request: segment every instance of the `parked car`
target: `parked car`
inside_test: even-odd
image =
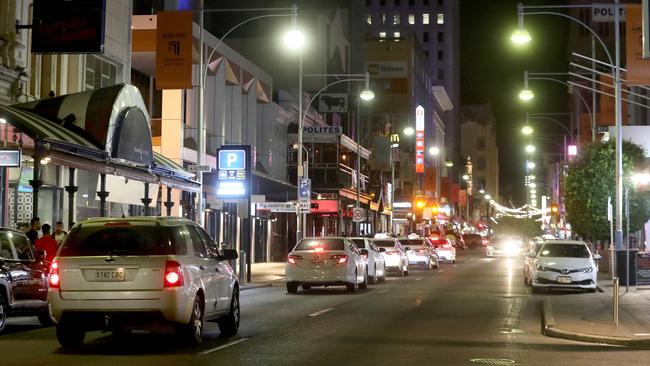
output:
[[[349,292],[356,292],[359,288],[366,289],[368,281],[368,271],[367,262],[357,247],[349,238],[337,237],[314,237],[302,239],[289,254],[286,269],[286,287],[289,294],[296,294],[300,285],[305,291],[314,286],[346,286]]]
[[[368,277],[369,283],[377,283],[379,280],[384,281],[386,277],[385,260],[383,255],[378,247],[368,238],[351,238],[351,239],[360,251],[363,257],[367,259],[368,273]]]
[[[134,329],[151,330],[175,330],[182,341],[194,345],[202,342],[205,321],[217,321],[222,335],[233,335],[238,332],[240,317],[239,284],[228,262],[237,258],[237,251],[230,249],[221,250],[201,227],[188,219],[165,217],[132,217],[124,219],[101,218],[85,220],[75,225],[62,244],[51,266],[48,297],[51,314],[56,324],[56,337],[63,348],[79,346],[83,341],[85,333],[91,330],[106,330],[117,332]]]
[[[454,263],[456,263],[456,248],[452,244],[450,240],[445,237],[437,236],[432,236],[427,239],[434,249],[440,261],[444,261]]]
[[[546,242],[541,240],[537,240],[532,242],[530,247],[528,253],[524,255],[524,267],[523,265],[524,282],[528,285],[531,281],[531,275],[534,271],[533,267],[535,266],[535,259],[541,249]]]
[[[581,241],[557,240],[547,240],[533,259],[528,283],[536,294],[541,289],[580,289],[595,293],[597,286],[597,266],[596,261],[600,259],[600,255],[591,253],[587,244]]]
[[[408,276],[409,274],[408,258],[404,248],[398,240],[390,238],[391,239],[373,239],[373,243],[381,250],[385,260],[386,271],[394,272],[401,276]]]
[[[21,232],[7,228],[0,228],[0,334],[5,329],[7,317],[12,316],[37,316],[41,324],[50,326],[51,320],[48,312],[47,301],[47,279],[49,266],[44,262],[45,252],[34,250],[28,238]]]
[[[419,238],[415,239],[411,238],[401,238],[403,239],[398,239],[400,243],[406,251],[409,265],[421,266],[426,269],[438,268],[439,264],[438,257],[433,247],[423,238]]]

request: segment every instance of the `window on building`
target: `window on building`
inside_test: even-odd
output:
[[[427,25],[429,24],[429,15],[428,13],[424,13],[423,15],[422,13],[422,24]]]
[[[85,74],[85,90],[99,89],[100,88],[116,84],[117,74],[117,65],[106,60],[98,56],[92,55],[86,55]]]
[[[387,18],[386,14],[381,14],[380,16],[381,20],[381,24],[384,25],[386,24],[386,20]]]
[[[429,41],[429,32],[423,32],[422,39],[423,42],[426,43]]]
[[[401,35],[400,32],[394,32],[394,38],[400,38]]]
[[[372,16],[371,14],[367,14],[365,20],[366,24],[368,25],[372,25]]]
[[[438,80],[444,80],[444,70],[442,69],[438,69]]]
[[[438,42],[440,43],[444,42],[444,32],[438,32],[437,35]]]
[[[399,25],[400,23],[400,15],[398,14],[394,14],[393,17],[393,25]]]
[[[379,37],[382,38],[386,38],[386,32],[379,32]]]
[[[443,61],[444,59],[444,52],[442,50],[438,50],[437,53],[437,57],[438,61]]]
[[[415,23],[415,18],[414,14],[409,14],[408,17],[408,22],[410,25],[414,25]]]
[[[438,13],[437,16],[437,24],[441,25],[444,24],[444,14],[440,13]]]

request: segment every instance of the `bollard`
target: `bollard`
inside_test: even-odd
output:
[[[246,253],[244,250],[240,251],[239,274],[239,283],[241,284],[245,283],[246,275],[246,264],[247,260]]]
[[[619,278],[614,276],[613,281],[613,323],[614,325],[618,325],[619,319]]]

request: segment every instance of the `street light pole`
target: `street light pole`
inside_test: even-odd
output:
[[[356,150],[357,159],[356,170],[357,168],[356,179],[356,209],[360,208],[360,191],[361,169],[360,144],[360,99],[357,95],[357,104],[356,127],[356,134],[355,138],[357,146],[357,152]],[[360,232],[361,222],[357,222],[355,226],[356,226],[356,236],[361,236]]]
[[[616,232],[615,234],[616,248],[621,251],[623,245],[622,241],[623,237],[622,224],[623,209],[622,205],[623,199],[623,173],[622,150],[622,113],[620,71],[620,23],[619,0],[615,0],[615,68],[614,72],[615,92],[615,127],[616,131],[615,144],[616,166]],[[629,282],[629,278],[626,278],[626,283]]]
[[[300,183],[304,174],[304,167],[302,158],[303,136],[303,112],[302,114],[303,106],[303,63],[302,52],[299,56],[298,77],[298,140],[297,167],[297,186],[296,209],[297,207],[296,216],[296,244],[303,238],[303,219],[301,214],[300,199],[299,201],[300,193]]]

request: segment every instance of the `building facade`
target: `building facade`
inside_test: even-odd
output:
[[[461,113],[463,121],[461,125],[461,152],[464,158],[472,162],[472,181],[475,191],[482,189],[498,202],[499,198],[499,152],[496,137],[496,128],[490,105],[473,105],[463,106]]]

